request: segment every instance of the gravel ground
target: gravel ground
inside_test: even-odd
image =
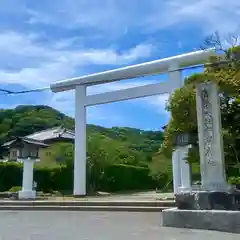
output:
[[[193,240],[222,240],[235,240],[239,239],[240,235],[234,234],[209,231],[167,228],[161,227],[161,213],[139,213],[117,212],[79,212],[29,211],[0,211],[0,240],[84,240],[147,240],[145,239],[152,240],[158,239],[165,240],[184,240],[188,239]]]

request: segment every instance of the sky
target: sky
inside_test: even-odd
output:
[[[218,30],[222,35],[239,31],[240,7],[240,0],[234,0],[137,0],[44,0],[39,1],[25,0],[1,0],[0,5],[0,88],[14,91],[45,87],[56,81],[144,62],[163,58],[193,51],[199,48],[205,37]],[[150,130],[158,130],[168,122],[169,113],[164,110],[169,95],[160,95],[151,97],[89,107],[87,111],[87,122],[107,127],[118,126],[125,126]],[[17,95],[0,95],[0,108],[13,108],[18,105],[29,104],[48,105],[74,118],[74,91],[56,93],[46,92]],[[89,94],[104,92],[149,84],[164,79],[166,75],[160,75],[121,81],[114,83],[94,86],[88,89]],[[183,76],[188,76],[195,71],[185,71]]]

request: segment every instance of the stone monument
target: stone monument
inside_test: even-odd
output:
[[[220,98],[217,84],[212,82],[206,82],[197,85],[196,94],[197,115],[198,125],[198,139],[200,158],[201,180],[201,189],[195,192],[191,189],[183,191],[180,190],[176,196],[176,201],[177,209],[170,209],[163,212],[163,226],[197,228],[219,230],[236,232],[240,232],[240,192],[235,189],[234,187],[227,184],[225,169],[224,153],[221,121],[220,104]]]
[[[219,100],[218,88],[216,84],[211,82],[198,84],[196,94],[197,111],[198,129],[198,135],[200,154],[200,162],[201,172],[202,186],[204,190],[209,191],[228,191],[228,186],[226,181],[225,166],[224,154],[223,149],[223,143],[221,121],[220,105]]]

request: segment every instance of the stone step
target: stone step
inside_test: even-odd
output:
[[[160,212],[164,210],[168,209],[168,207],[153,207],[133,206],[51,206],[47,205],[43,206],[31,206],[15,205],[9,206],[11,205],[6,206],[2,205],[1,207],[0,205],[0,211],[102,211],[106,212],[104,211],[129,212]]]
[[[95,200],[89,201],[84,200],[72,201],[29,201],[17,200],[11,201],[8,200],[4,201],[0,201],[0,206],[69,206],[67,207],[74,206],[109,206],[130,207],[174,207],[175,205],[175,201],[123,201],[110,201],[112,200],[104,201]]]

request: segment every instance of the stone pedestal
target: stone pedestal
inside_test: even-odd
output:
[[[189,145],[187,146],[182,146],[176,147],[175,151],[173,153],[173,157],[172,162],[174,179],[173,180],[174,190],[174,194],[178,194],[181,192],[190,192],[191,190],[191,175],[190,166],[188,162],[186,160],[190,146]]]
[[[198,192],[186,193],[177,194],[175,199],[177,208],[179,209],[194,210],[223,210],[240,211],[240,191],[226,192],[215,192],[202,191]]]
[[[170,209],[162,210],[162,223],[164,227],[187,228],[199,229],[210,230],[215,230],[225,232],[236,233],[240,233],[240,224],[239,226],[240,218],[240,211],[212,210],[182,210],[175,208]]]
[[[228,192],[229,188],[226,181],[225,168],[222,133],[221,120],[220,108],[218,88],[217,84],[210,82],[198,84],[196,94],[197,111],[198,127],[198,133],[199,143],[200,157],[201,177],[203,189],[207,191],[217,191]]]
[[[36,191],[33,190],[33,168],[35,160],[29,158],[27,159],[23,159],[23,176],[22,185],[22,189],[19,193],[19,199],[35,199],[36,197]]]
[[[181,186],[181,173],[180,156],[180,151],[177,149],[173,152],[172,157],[172,161],[173,177],[173,182],[174,194],[178,194]]]
[[[171,209],[163,210],[162,215],[162,220],[163,226],[167,227],[188,228],[198,229],[213,230],[228,232],[240,233],[240,191],[226,192],[219,192],[199,191],[201,192],[189,193],[182,193],[176,195],[176,204],[177,208]]]
[[[191,192],[191,171],[189,163],[187,161],[188,154],[190,146],[188,145],[189,146],[179,147],[180,155],[180,161],[181,183],[181,187],[179,188],[179,192]]]
[[[36,191],[32,190],[33,191],[29,190],[21,190],[23,191],[19,191],[18,198],[21,199],[35,199],[36,197]]]

